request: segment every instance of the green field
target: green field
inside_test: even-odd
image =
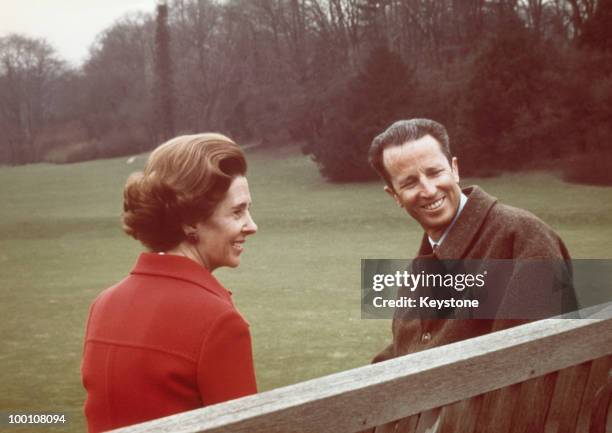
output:
[[[411,258],[418,247],[421,231],[382,190],[380,183],[336,185],[323,182],[313,162],[292,149],[273,156],[269,151],[253,151],[248,154],[253,213],[260,232],[248,240],[240,269],[220,269],[215,275],[232,290],[239,308],[251,324],[258,380],[261,391],[363,365],[390,340],[390,322],[360,319],[360,258]],[[72,421],[60,431],[84,431],[82,404],[84,397],[79,374],[83,332],[89,303],[97,293],[126,275],[141,249],[138,243],[122,234],[119,223],[122,185],[129,173],[142,167],[143,157],[130,166],[123,158],[61,166],[40,164],[13,168],[0,168],[0,335],[3,347],[0,353],[0,412],[66,412]],[[561,234],[575,258],[612,258],[612,188],[568,185],[549,173],[531,173],[487,179],[466,179],[463,184],[477,183],[504,202],[529,209],[548,222]]]

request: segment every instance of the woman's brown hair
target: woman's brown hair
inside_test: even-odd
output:
[[[239,146],[226,136],[214,132],[176,137],[161,145],[152,152],[142,172],[133,173],[128,179],[124,188],[123,228],[126,233],[140,241],[152,251],[166,251],[173,248],[185,239],[183,225],[206,220],[212,213],[227,191],[234,177],[246,174],[247,164],[243,153]]]

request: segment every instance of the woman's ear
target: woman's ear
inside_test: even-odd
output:
[[[182,227],[183,232],[188,242],[192,244],[197,244],[199,241],[199,237],[197,229],[198,228],[194,225],[183,224]]]

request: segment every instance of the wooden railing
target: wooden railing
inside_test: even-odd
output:
[[[213,433],[247,432],[252,433],[296,432],[303,433],[354,433],[395,420],[443,406],[481,394],[591,361],[589,366],[597,367],[597,374],[587,372],[578,395],[570,389],[559,390],[560,396],[554,396],[549,404],[558,406],[548,410],[574,417],[574,431],[597,431],[608,416],[610,396],[609,375],[612,358],[612,307],[608,305],[586,319],[548,319],[535,322],[379,363],[304,382],[216,405],[120,429],[114,432],[188,433],[202,432]],[[569,415],[564,408],[564,399],[577,399],[579,403]],[[591,421],[603,417],[602,424],[596,429]]]

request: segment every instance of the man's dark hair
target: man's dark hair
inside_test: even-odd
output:
[[[391,180],[383,162],[383,153],[386,148],[393,146],[400,146],[408,142],[415,141],[427,135],[433,137],[439,144],[442,152],[451,164],[452,161],[448,133],[443,125],[430,119],[420,119],[403,120],[397,121],[390,126],[383,132],[374,138],[369,149],[369,163],[391,188],[392,186]]]

